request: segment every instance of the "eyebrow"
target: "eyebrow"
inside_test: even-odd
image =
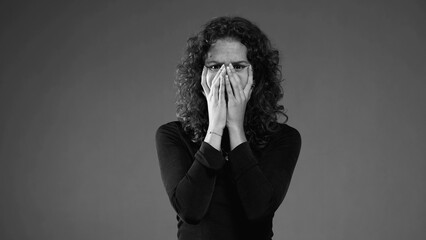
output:
[[[220,65],[224,64],[223,62],[211,61],[206,61],[205,64],[220,64]],[[241,61],[231,62],[233,65],[245,63],[245,64],[249,64],[249,62],[247,61],[243,61],[245,60]]]

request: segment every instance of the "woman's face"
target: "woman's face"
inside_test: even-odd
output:
[[[211,86],[213,79],[223,64],[228,66],[231,62],[235,70],[242,83],[243,89],[246,85],[248,80],[248,73],[249,69],[248,67],[250,64],[247,59],[247,48],[243,44],[236,40],[226,38],[228,39],[221,39],[217,40],[214,44],[212,44],[209,50],[205,61],[205,65],[208,69],[206,78],[208,87],[212,87]]]

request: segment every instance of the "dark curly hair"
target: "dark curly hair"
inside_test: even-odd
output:
[[[247,104],[244,120],[244,131],[251,147],[258,150],[262,148],[269,140],[271,134],[279,129],[277,123],[279,114],[283,115],[286,123],[288,117],[284,111],[284,107],[277,102],[283,97],[281,68],[279,64],[279,51],[273,48],[268,38],[256,25],[241,17],[220,17],[211,20],[205,25],[203,30],[194,36],[190,37],[187,42],[187,47],[183,58],[177,69],[177,77],[175,81],[177,89],[177,118],[182,124],[184,131],[191,137],[193,142],[200,142],[204,139],[208,126],[208,111],[206,97],[202,94],[201,75],[206,57],[211,45],[220,39],[230,38],[241,42],[247,49],[247,58],[253,68],[253,79],[255,87]]]

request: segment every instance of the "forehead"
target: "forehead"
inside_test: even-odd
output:
[[[207,54],[206,62],[212,61],[221,63],[225,63],[241,61],[247,61],[247,48],[243,44],[236,40],[230,39],[219,39],[213,44],[211,46]]]

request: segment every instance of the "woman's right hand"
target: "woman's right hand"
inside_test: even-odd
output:
[[[204,67],[201,78],[201,84],[203,89],[203,93],[207,100],[208,109],[209,125],[207,135],[211,132],[222,135],[224,127],[226,126],[226,112],[225,89],[225,80],[226,70],[224,64],[213,78],[210,88],[208,85],[207,82],[207,67]]]

